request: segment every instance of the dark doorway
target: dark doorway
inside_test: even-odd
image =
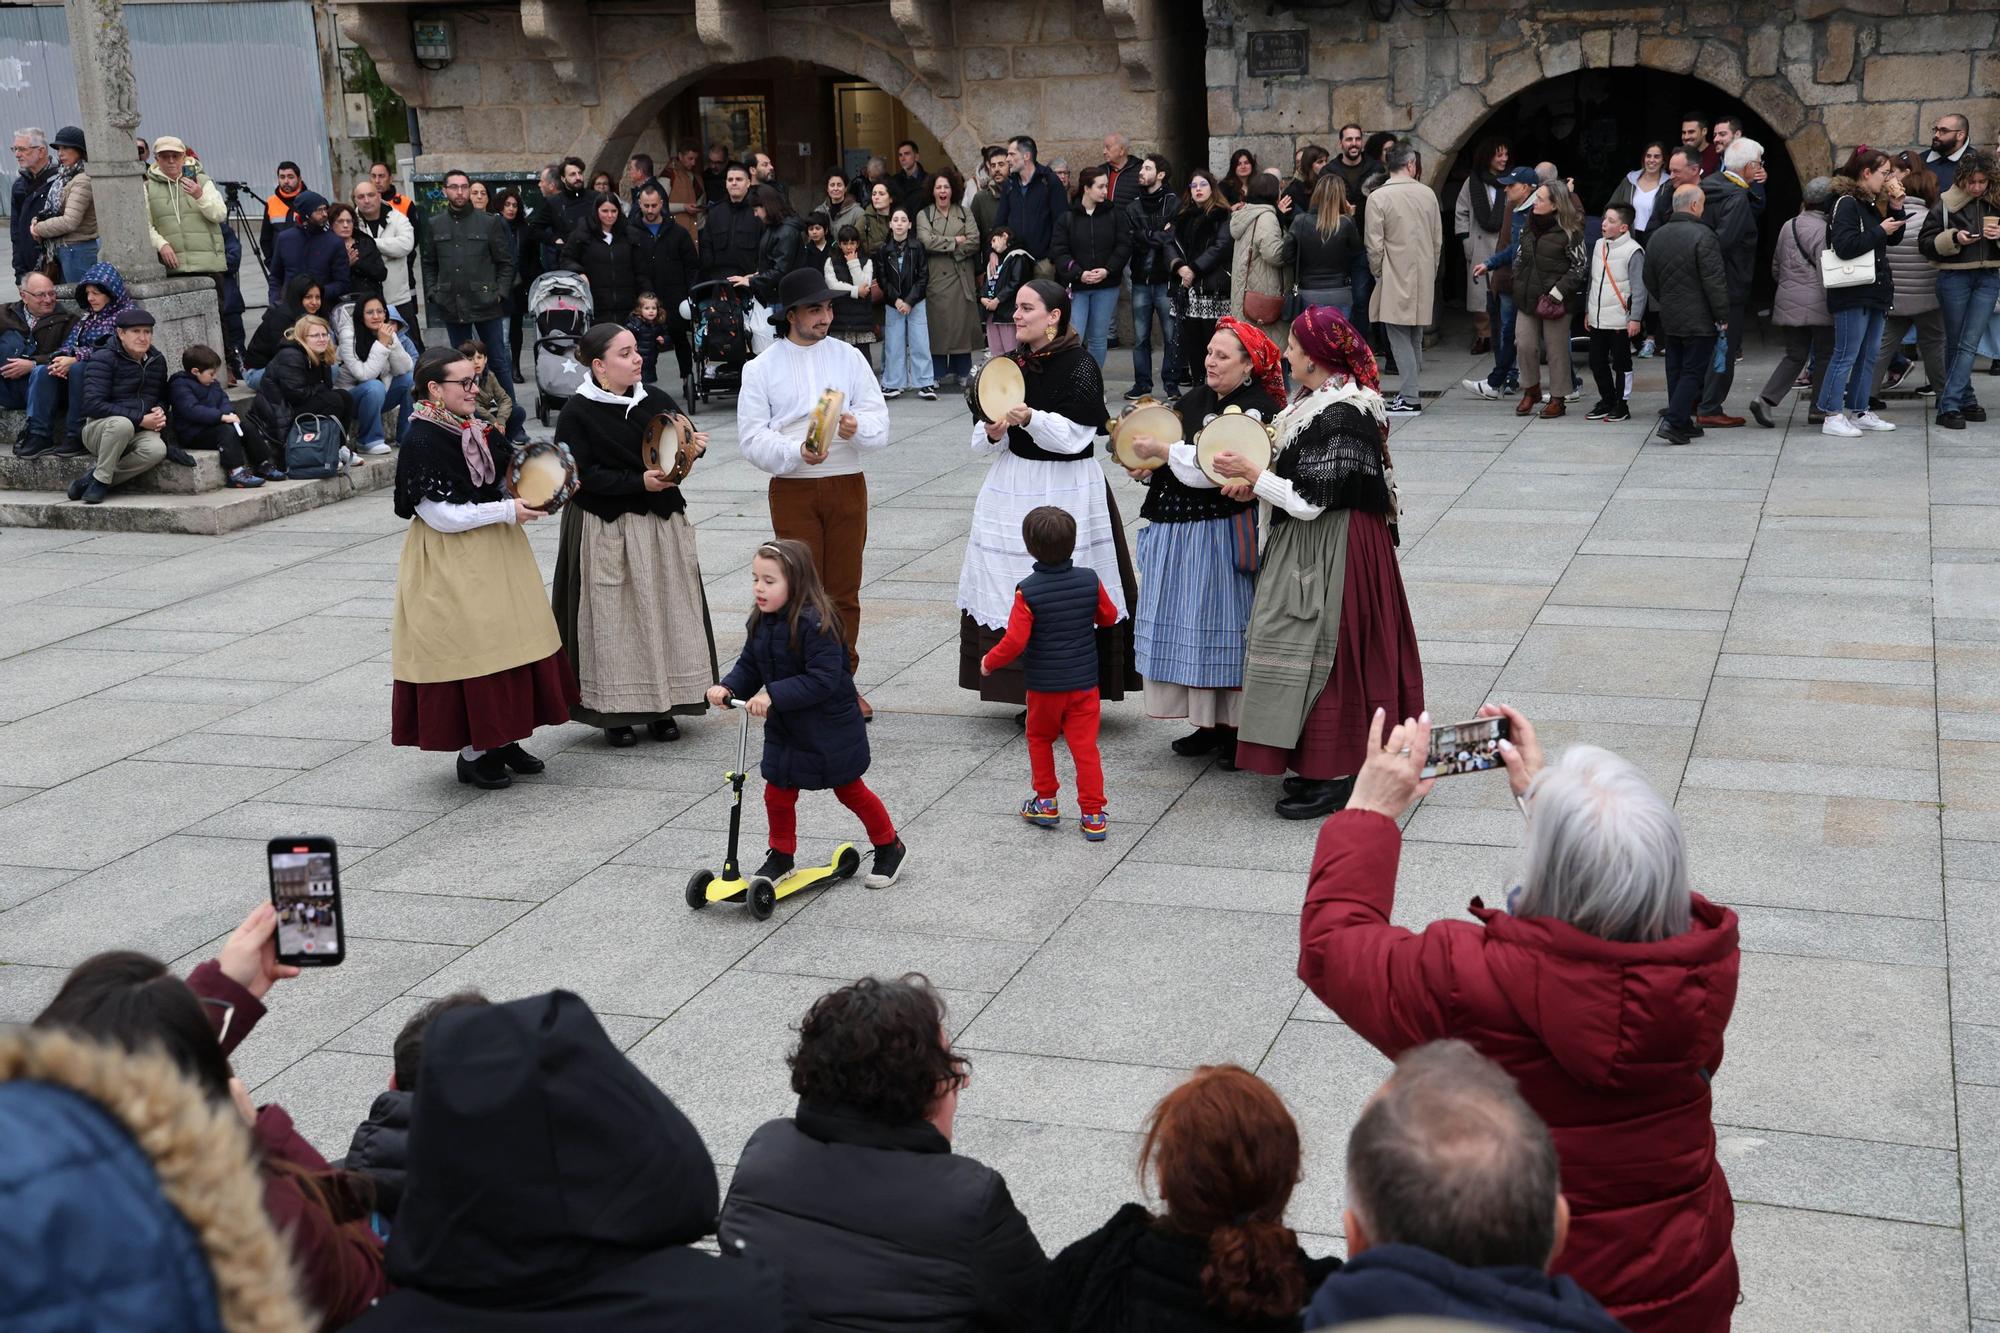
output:
[[[1749,107],[1699,79],[1642,67],[1581,71],[1534,84],[1501,105],[1469,137],[1445,178],[1440,193],[1448,225],[1460,186],[1470,170],[1473,146],[1493,135],[1508,141],[1515,165],[1552,161],[1574,181],[1587,213],[1595,219],[1627,172],[1637,169],[1646,144],[1659,139],[1671,150],[1678,142],[1682,113],[1699,111],[1710,122],[1732,114],[1742,121],[1747,135],[1765,146],[1767,204],[1759,222],[1760,250],[1752,308],[1761,308],[1773,292],[1769,261],[1779,224],[1797,213],[1803,190],[1781,136]],[[1445,247],[1452,270],[1444,290],[1463,292],[1464,274],[1457,244]]]

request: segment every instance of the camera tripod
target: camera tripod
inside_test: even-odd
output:
[[[268,285],[270,276],[267,262],[258,239],[258,233],[242,206],[241,193],[250,187],[240,182],[215,182],[225,191],[226,207],[225,224],[237,224],[237,234],[246,251],[256,259]]]

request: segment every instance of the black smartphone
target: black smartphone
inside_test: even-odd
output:
[[[279,963],[303,967],[340,965],[345,954],[336,844],[331,837],[272,838],[266,846],[271,899],[278,916],[277,957]]]
[[[1509,738],[1509,726],[1506,717],[1475,718],[1469,721],[1434,727],[1431,732],[1427,760],[1420,776],[1426,778],[1505,769],[1500,753],[1500,741]]]

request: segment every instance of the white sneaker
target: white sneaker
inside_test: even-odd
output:
[[[342,467],[348,467],[353,465],[355,461],[355,456],[352,449],[344,445],[340,447],[338,458],[338,465]]]
[[[377,441],[371,444],[363,446],[361,452],[368,456],[383,456],[392,452],[391,446],[385,441]]]
[[[1498,400],[1503,397],[1502,391],[1495,388],[1484,378],[1472,378],[1461,381],[1461,386],[1465,391],[1483,399]]]
[[[1826,436],[1849,437],[1858,437],[1864,433],[1858,426],[1849,421],[1845,415],[1840,413],[1828,413],[1822,424],[1821,433]]]
[[[1893,431],[1898,428],[1893,424],[1883,419],[1871,411],[1865,411],[1855,418],[1853,424],[1863,430],[1876,431]]]

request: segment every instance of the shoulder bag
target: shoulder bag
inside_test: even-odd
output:
[[[1873,285],[1876,280],[1876,255],[1873,247],[1852,258],[1843,258],[1837,255],[1832,243],[1830,213],[1828,243],[1819,258],[1823,288],[1830,290]],[[1835,202],[1836,214],[1839,202],[1849,202],[1852,196]]]

